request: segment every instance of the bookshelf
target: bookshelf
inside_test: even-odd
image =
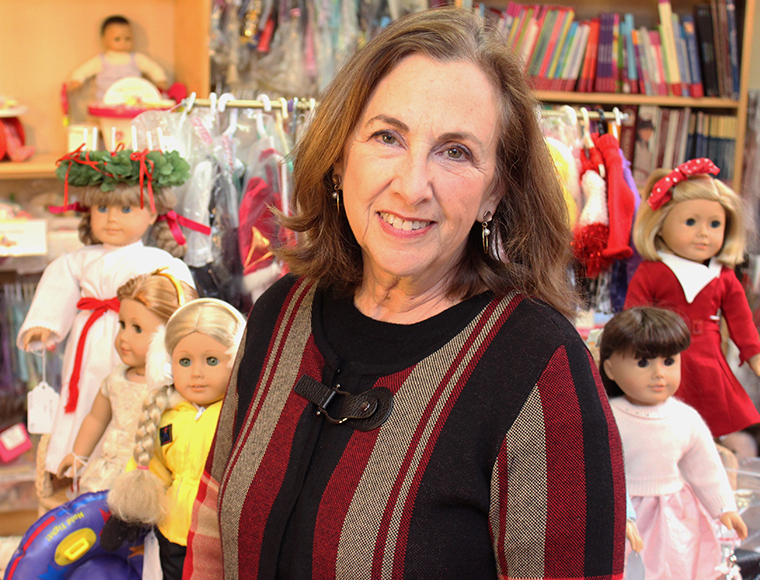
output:
[[[734,166],[732,186],[739,192],[741,187],[746,127],[750,68],[750,54],[755,16],[755,0],[736,0],[737,26],[737,36],[740,59],[738,74],[739,82],[738,98],[703,97],[699,98],[692,97],[603,92],[586,92],[554,90],[536,90],[535,94],[539,100],[548,104],[601,105],[607,108],[624,105],[653,105],[677,108],[690,107],[694,110],[731,116],[736,119]],[[623,6],[610,0],[568,0],[560,4],[574,9],[574,20],[579,21],[599,17],[602,11],[621,14],[629,13],[633,15],[635,26],[656,29],[661,20],[657,0],[630,0]],[[672,13],[681,15],[694,14],[695,5],[709,3],[709,0],[671,0]],[[506,10],[507,0],[499,0],[491,5],[499,10]]]

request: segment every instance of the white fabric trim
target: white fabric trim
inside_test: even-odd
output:
[[[658,251],[658,255],[666,266],[668,266],[675,275],[681,286],[688,303],[692,303],[698,294],[713,280],[719,277],[723,265],[714,258],[711,259],[708,266],[666,252]]]

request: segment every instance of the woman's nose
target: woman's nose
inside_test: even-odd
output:
[[[395,187],[397,193],[402,196],[408,205],[415,205],[425,200],[429,199],[432,195],[432,189],[431,174],[429,165],[427,155],[410,151],[409,154],[400,159],[396,166]]]

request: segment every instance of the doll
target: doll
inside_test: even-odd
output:
[[[678,390],[681,376],[680,355],[690,344],[688,326],[678,314],[661,308],[638,307],[616,314],[604,327],[600,348],[600,372],[622,438],[627,486],[636,514],[636,523],[643,542],[641,553],[647,580],[669,580],[673,578],[711,580],[717,576],[716,567],[721,563],[721,550],[711,522],[715,518],[743,539],[747,537],[747,527],[738,513],[729,482],[708,428],[696,410],[671,396]]]
[[[64,353],[60,397],[50,436],[40,445],[38,464],[44,462],[44,470],[38,478],[38,490],[41,498],[52,496],[54,484],[61,483],[45,474],[55,474],[64,456],[70,452],[83,419],[89,412],[101,384],[119,361],[114,342],[117,333],[119,304],[116,294],[118,288],[132,277],[166,267],[169,274],[195,287],[187,265],[167,252],[166,247],[180,256],[182,249],[172,236],[167,220],[156,222],[174,206],[174,198],[169,186],[181,184],[187,176],[187,164],[175,153],[121,151],[117,153],[95,152],[68,154],[60,162],[56,173],[65,180],[65,201],[68,195],[68,184],[77,186],[77,208],[85,212],[79,227],[80,238],[86,246],[57,258],[46,268],[38,285],[31,306],[17,337],[17,347],[28,350],[41,344],[50,347],[68,337]],[[152,231],[160,248],[144,246],[142,239],[148,230]],[[57,505],[43,505],[49,509]]]
[[[197,298],[196,290],[166,273],[160,271],[132,278],[118,289],[117,296],[120,302],[119,325],[115,346],[121,361],[103,382],[90,411],[83,421],[74,443],[73,451],[64,457],[58,469],[58,477],[63,477],[64,472],[73,465],[76,471],[82,465],[87,465],[74,488],[77,494],[109,489],[114,478],[123,471],[131,455],[138,421],[144,400],[150,394],[145,372],[149,341],[160,325],[164,325],[173,312],[187,301]],[[101,455],[88,460],[102,438],[103,443]]]
[[[75,90],[81,87],[86,80],[95,76],[96,86],[96,101],[101,101],[107,89],[118,80],[128,77],[141,77],[143,73],[149,77],[159,89],[166,90],[168,87],[166,74],[158,64],[144,54],[132,52],[133,36],[130,22],[124,16],[114,15],[105,19],[101,26],[101,41],[104,49],[103,53],[92,58],[75,69],[67,83],[67,90]]]
[[[720,170],[708,159],[697,159],[683,164],[673,171],[655,170],[648,182],[634,227],[634,244],[643,258],[628,287],[625,308],[644,305],[661,307],[678,312],[690,324],[691,344],[682,354],[682,379],[678,397],[700,413],[716,438],[760,422],[760,416],[747,394],[731,371],[721,349],[720,318],[725,319],[731,337],[738,347],[742,364],[746,361],[754,372],[760,376],[760,340],[742,287],[731,268],[743,260],[745,236],[740,199],[729,187],[711,176]]]
[[[162,571],[164,579],[181,578],[193,505],[215,430],[237,350],[245,325],[244,317],[229,304],[220,300],[204,298],[190,302],[176,311],[166,324],[165,338],[159,332],[153,340],[165,343],[166,359],[171,361],[171,374],[145,403],[137,433],[133,459],[128,467],[137,467],[116,478],[109,494],[108,502],[112,515],[101,537],[101,545],[106,549],[118,549],[125,533],[137,526],[156,526]],[[156,376],[151,367],[160,369],[165,361],[148,359],[148,377]]]

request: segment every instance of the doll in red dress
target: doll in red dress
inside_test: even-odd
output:
[[[647,183],[634,228],[634,244],[644,259],[631,280],[626,297],[625,308],[643,305],[659,306],[681,313],[691,329],[691,345],[682,354],[682,383],[676,396],[699,411],[715,437],[738,431],[760,422],[760,415],[745,391],[730,369],[721,348],[720,319],[725,319],[731,338],[739,349],[741,363],[747,362],[755,373],[760,375],[760,340],[742,287],[731,268],[743,260],[745,237],[741,200],[727,185],[712,177],[721,171],[708,159],[699,159],[686,162],[673,171],[661,169],[654,172]]]

